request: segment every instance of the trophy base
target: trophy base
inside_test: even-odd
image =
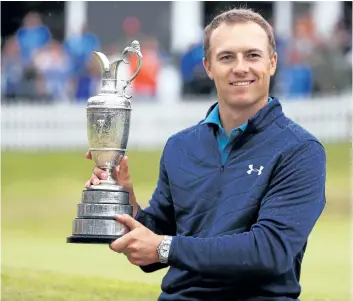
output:
[[[73,235],[67,238],[67,243],[92,244],[110,244],[117,239],[121,237],[122,237],[122,235],[112,236],[108,236],[96,235],[98,236],[92,235]]]
[[[132,216],[133,212],[133,208],[129,203],[129,194],[126,190],[118,189],[107,190],[103,189],[89,189],[83,190],[81,202],[77,206],[77,216],[73,221],[71,236],[66,238],[67,243],[96,244],[109,244],[126,234],[129,230],[125,225],[118,222],[115,218],[118,215],[126,214]]]

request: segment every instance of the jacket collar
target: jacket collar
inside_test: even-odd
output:
[[[282,107],[277,97],[272,97],[272,101],[270,102],[256,113],[256,114],[249,118],[248,123],[246,129],[247,133],[249,131],[260,131],[266,127],[278,118],[284,115],[282,109]],[[205,119],[207,118],[207,117],[214,109],[217,106],[218,102],[216,102],[207,111]]]
[[[218,102],[213,108],[210,113],[206,116],[206,119],[201,123],[205,123],[214,124],[216,125],[220,128],[222,128],[221,122],[219,116],[219,107]],[[248,122],[247,120],[246,122],[237,128],[238,129],[244,132],[247,126]]]

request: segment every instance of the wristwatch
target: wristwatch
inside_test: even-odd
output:
[[[161,242],[157,248],[157,252],[159,257],[159,261],[162,263],[167,263],[168,261],[169,254],[171,242],[172,242],[172,236],[164,236],[163,240]]]

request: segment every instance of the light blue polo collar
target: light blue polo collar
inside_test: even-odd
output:
[[[209,123],[216,124],[220,129],[224,129],[223,128],[220,121],[219,114],[219,105],[217,102],[217,104],[214,108],[202,123],[202,124]],[[245,122],[245,123],[238,127],[231,130],[231,132],[237,131],[238,130],[242,130],[240,131],[244,132],[248,124],[248,121]],[[268,99],[268,103],[269,103],[273,100],[272,99],[270,96]]]

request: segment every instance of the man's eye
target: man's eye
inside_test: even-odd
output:
[[[248,55],[249,58],[255,58],[260,56],[256,53],[251,53],[249,54]]]
[[[220,59],[223,60],[227,60],[233,58],[229,55],[225,56],[224,56]]]

